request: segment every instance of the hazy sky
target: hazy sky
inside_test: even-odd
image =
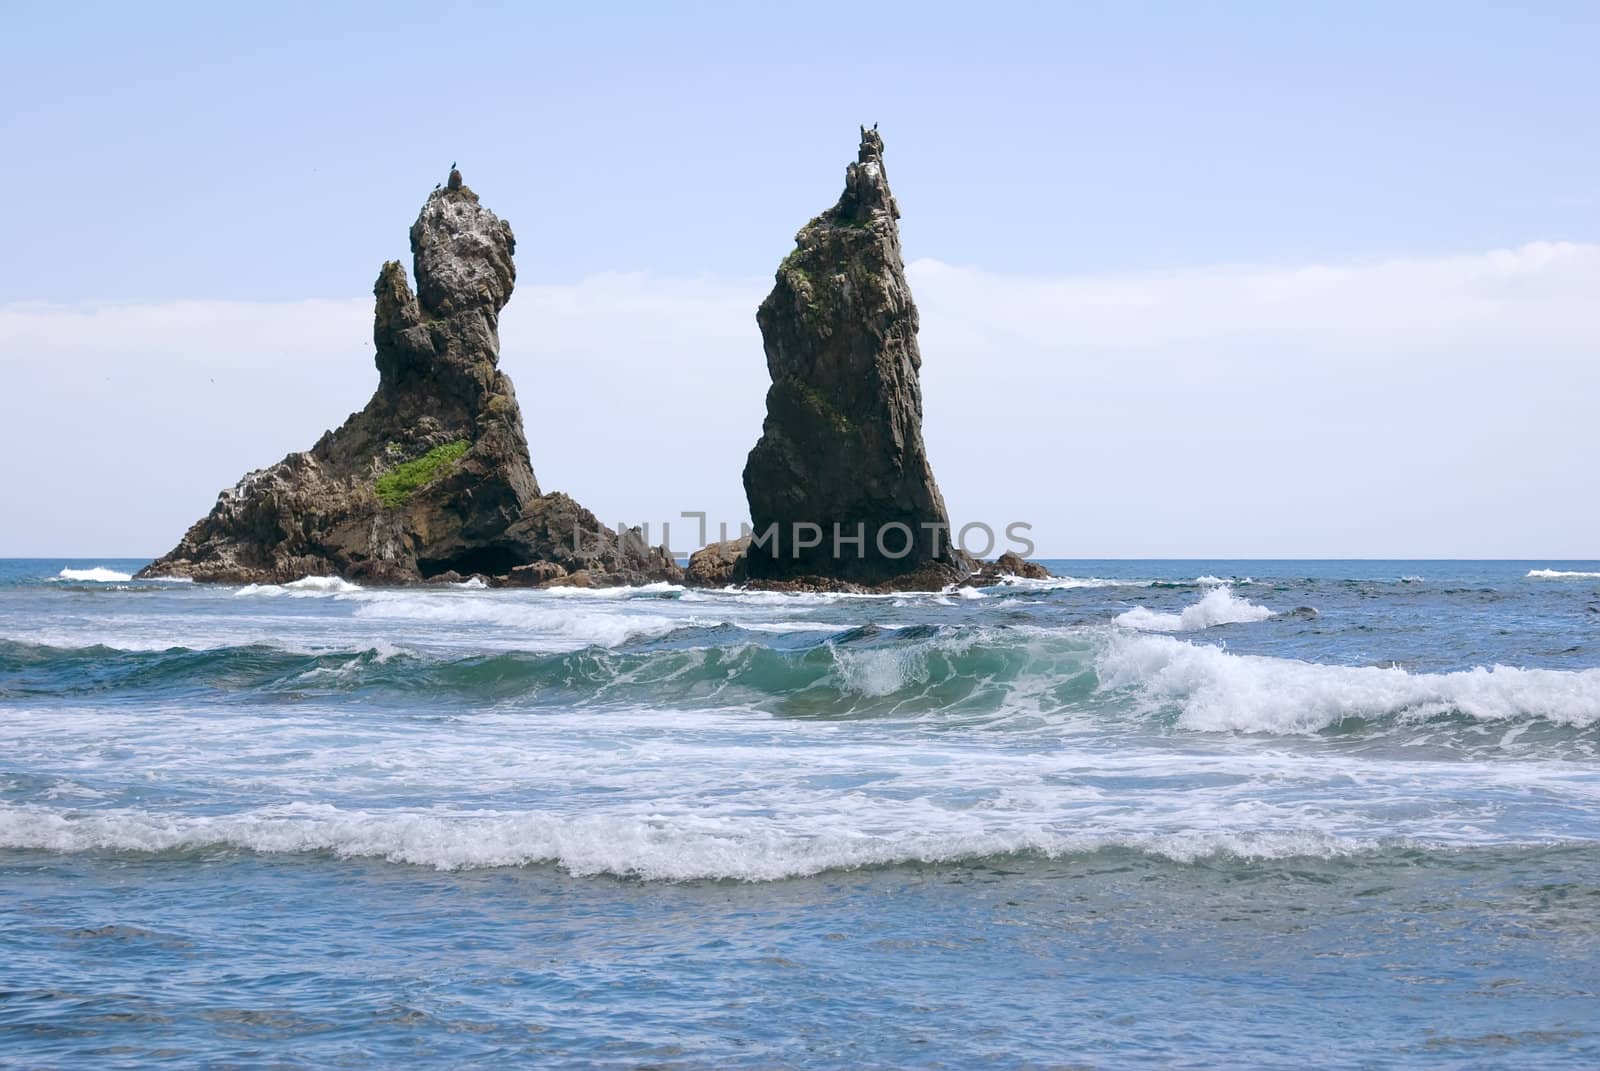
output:
[[[1600,6],[1427,4],[566,6],[384,5],[35,5],[8,10],[0,85],[6,239],[0,263],[0,554],[159,554],[243,472],[308,446],[371,393],[370,286],[383,259],[406,256],[406,228],[451,161],[518,234],[518,288],[504,317],[505,367],[516,381],[542,486],[570,491],[608,520],[655,521],[697,508],[736,523],[745,515],[739,469],[759,432],[766,376],[753,311],[799,226],[837,197],[859,122],[881,123],[922,329],[927,431],[934,467],[957,520],[1032,521],[1042,554],[1069,556],[1600,556],[1600,497],[1593,494],[1600,387]]]

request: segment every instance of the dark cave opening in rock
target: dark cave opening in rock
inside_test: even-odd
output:
[[[515,567],[526,563],[526,558],[510,548],[499,546],[470,548],[444,557],[418,559],[418,570],[423,578],[428,579],[452,571],[464,576],[479,574],[490,576],[506,575]]]

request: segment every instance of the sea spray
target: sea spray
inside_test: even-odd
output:
[[[1168,632],[1201,630],[1219,625],[1257,622],[1272,617],[1275,611],[1235,596],[1227,586],[1219,586],[1212,589],[1197,602],[1177,613],[1159,613],[1140,606],[1119,615],[1115,619],[1117,624],[1140,630]]]

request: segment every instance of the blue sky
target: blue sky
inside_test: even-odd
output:
[[[951,262],[1012,271],[1078,272],[1495,248],[1537,238],[1600,239],[1599,5],[1442,3],[982,5],[80,4],[17,6],[8,12],[2,189],[11,212],[0,299],[305,298],[361,293],[383,256],[404,252],[395,227],[454,160],[519,231],[523,279],[554,280],[613,270],[762,275],[836,178],[857,121],[882,124],[908,245]]]
[[[517,382],[540,483],[571,492],[608,520],[661,520],[687,508],[741,520],[740,467],[760,428],[766,373],[752,313],[799,226],[835,199],[861,123],[880,123],[923,324],[924,386],[931,458],[956,520],[1032,521],[1042,553],[1055,556],[1600,556],[1600,505],[1585,494],[1600,454],[1590,427],[1600,388],[1600,4],[645,5],[413,4],[80,4],[10,9],[0,64],[0,196],[9,207],[0,283],[0,492],[39,506],[27,525],[0,526],[0,554],[159,554],[242,473],[309,445],[371,393],[370,288],[383,259],[407,259],[406,228],[450,162],[518,234],[518,289],[504,318],[504,366]]]

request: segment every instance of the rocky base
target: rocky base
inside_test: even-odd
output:
[[[936,592],[964,582],[966,573],[942,562],[926,563],[912,572],[901,573],[875,583],[865,583],[830,576],[814,575],[793,576],[780,579],[748,575],[737,571],[733,582],[747,590],[790,592],[881,594],[904,592]]]
[[[691,556],[681,583],[691,587],[735,587],[742,590],[805,593],[884,594],[902,592],[938,592],[954,586],[971,587],[991,586],[1012,578],[1051,579],[1053,575],[1044,567],[1010,552],[971,571],[960,570],[941,562],[929,563],[914,571],[898,575],[880,583],[870,584],[813,574],[779,579],[750,576],[743,555],[747,551],[750,539],[709,544]]]

